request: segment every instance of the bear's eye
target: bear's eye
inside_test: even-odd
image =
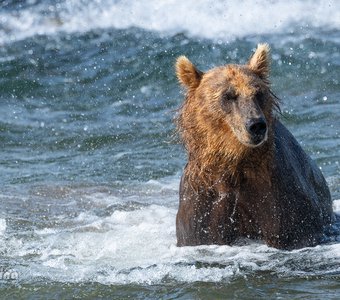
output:
[[[229,102],[237,100],[237,96],[238,97],[236,93],[233,89],[230,89],[228,90],[223,94],[222,99],[223,102]]]
[[[263,105],[265,101],[265,95],[263,91],[257,91],[257,93],[255,95],[256,100],[257,100],[259,105]]]
[[[259,100],[263,98],[264,97],[264,93],[261,91],[257,91],[255,95],[258,100],[259,98]]]
[[[221,100],[221,104],[222,108],[225,112],[230,113],[231,109],[231,104],[237,100],[238,96],[234,90],[233,89],[229,89],[222,95]]]

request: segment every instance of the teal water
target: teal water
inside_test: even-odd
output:
[[[0,4],[0,273],[0,298],[50,299],[89,298],[126,299],[252,299],[256,298],[277,299],[282,298],[337,299],[340,292],[340,249],[339,238],[320,246],[288,252],[280,251],[255,242],[242,246],[208,246],[176,248],[175,221],[179,180],[186,159],[184,151],[174,136],[173,119],[183,97],[174,74],[174,63],[177,56],[185,54],[203,70],[226,63],[245,63],[258,42],[268,42],[272,49],[271,87],[282,102],[282,120],[321,168],[329,185],[336,211],[340,211],[340,100],[339,75],[340,67],[339,4],[334,1],[258,1],[257,6],[250,1],[232,1],[227,5],[222,0],[210,5],[207,1],[168,2],[144,1],[143,5],[130,1],[21,1],[7,0]],[[5,272],[14,275],[12,279],[2,277]]]

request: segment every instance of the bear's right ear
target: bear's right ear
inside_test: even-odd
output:
[[[270,48],[268,44],[258,44],[257,48],[255,52],[250,59],[248,63],[249,68],[262,79],[267,80],[268,76],[269,76],[270,62]]]
[[[200,83],[203,73],[204,72],[199,71],[190,61],[187,57],[183,56],[181,56],[177,59],[176,64],[176,71],[177,77],[180,83],[184,86],[189,89],[194,89],[198,87]]]

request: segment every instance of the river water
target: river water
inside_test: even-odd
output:
[[[320,246],[291,251],[277,250],[257,242],[235,247],[224,246],[176,247],[175,218],[177,208],[179,179],[186,159],[184,150],[174,137],[173,117],[183,98],[174,75],[174,63],[177,56],[185,54],[203,70],[226,63],[245,63],[258,42],[268,42],[272,49],[272,89],[282,102],[282,121],[321,168],[329,185],[334,203],[334,210],[340,212],[340,89],[339,84],[340,62],[340,1],[304,1],[300,0],[256,1],[164,1],[72,0],[68,1],[4,0],[0,6],[0,298],[43,299],[97,298],[118,299],[302,299],[337,299],[340,293],[340,237]]]

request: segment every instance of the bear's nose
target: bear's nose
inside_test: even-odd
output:
[[[257,119],[252,119],[247,122],[246,127],[249,133],[253,136],[264,136],[266,132],[267,128],[267,125],[265,120],[262,117]]]

